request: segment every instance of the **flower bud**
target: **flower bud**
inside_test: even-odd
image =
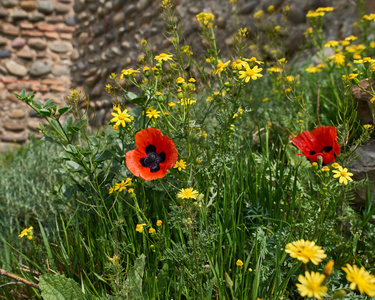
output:
[[[339,290],[338,290],[333,293],[332,299],[340,299],[346,296],[347,295],[347,291],[343,289]]]
[[[323,163],[323,157],[322,156],[318,156],[317,158],[317,162],[320,168],[321,168],[321,167]]]
[[[327,277],[329,277],[331,274],[333,269],[334,263],[333,259],[332,261],[331,259],[326,265],[324,269],[324,272]]]

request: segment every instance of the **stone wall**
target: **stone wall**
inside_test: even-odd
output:
[[[74,0],[5,0],[0,0],[0,106],[0,137],[2,142],[25,142],[29,130],[33,131],[40,120],[14,97],[12,91],[18,92],[23,88],[36,91],[38,100],[54,99],[59,105],[70,87],[83,87],[87,89],[91,103],[96,109],[95,124],[106,123],[105,114],[110,104],[104,91],[105,82],[112,71],[118,73],[125,68],[135,68],[140,55],[139,42],[145,38],[156,54],[171,50],[171,45],[163,35],[163,21],[160,8],[161,0]],[[233,43],[233,33],[240,27],[247,27],[250,32],[250,41],[254,36],[254,32],[258,32],[262,37],[271,26],[282,25],[281,36],[285,44],[285,51],[291,55],[305,42],[303,33],[308,27],[305,16],[308,10],[323,6],[334,6],[335,10],[325,18],[325,29],[328,39],[341,39],[353,33],[352,25],[356,18],[356,11],[352,1],[346,0],[237,0],[235,7],[227,0],[175,0],[175,10],[182,18],[182,38],[191,46],[195,56],[204,55],[204,42],[199,36],[199,27],[195,15],[202,11],[214,13],[218,46],[224,55],[230,50]],[[259,28],[255,27],[254,13],[260,9],[265,11],[264,18]],[[285,21],[282,17],[282,10],[287,4],[291,8]],[[274,4],[275,13],[267,13],[267,8]],[[375,1],[367,0],[370,6]]]
[[[146,39],[156,55],[162,52],[171,50],[171,44],[163,35],[163,20],[160,5],[162,0],[122,0],[108,1],[76,0],[74,7],[78,20],[78,24],[73,43],[78,52],[78,56],[72,68],[72,77],[75,84],[87,88],[91,100],[97,109],[95,123],[105,123],[105,111],[111,105],[104,90],[105,84],[111,72],[119,74],[122,69],[137,68],[137,62],[141,55],[139,51],[141,39]],[[264,36],[277,25],[282,26],[281,37],[285,44],[285,52],[292,56],[305,41],[304,31],[308,28],[305,15],[308,11],[323,6],[335,6],[335,11],[326,16],[325,23],[326,34],[329,39],[342,39],[352,33],[352,25],[356,18],[356,8],[347,0],[238,0],[234,6],[229,0],[174,0],[174,7],[177,15],[181,17],[182,32],[181,36],[191,47],[195,57],[204,55],[204,41],[199,35],[199,25],[195,16],[202,11],[215,14],[216,35],[218,47],[224,55],[232,49],[235,34],[239,28],[247,27],[250,33],[249,42],[255,41],[255,33]],[[256,27],[256,21],[253,14],[261,9],[265,12],[262,22]],[[290,8],[287,19],[282,19],[283,9],[287,4]],[[272,4],[275,8],[275,13],[267,13],[267,9]]]
[[[36,98],[42,101],[52,98],[59,104],[64,101],[63,97],[71,85],[70,69],[73,50],[72,39],[76,23],[72,0],[19,0],[1,0],[0,12],[0,137],[2,142],[21,143],[25,142],[30,131],[34,131],[40,120],[28,108],[28,106],[18,101],[12,92],[18,93],[23,89],[36,92]]]

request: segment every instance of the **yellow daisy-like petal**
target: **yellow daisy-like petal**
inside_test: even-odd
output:
[[[195,190],[193,188],[189,188],[185,189],[182,188],[178,194],[177,195],[178,198],[183,199],[196,199],[199,193]]]
[[[322,286],[322,284],[326,276],[317,272],[313,272],[309,273],[310,272],[306,271],[305,276],[301,275],[299,275],[298,280],[301,284],[296,284],[297,288],[300,293],[302,297],[306,297],[306,296],[311,298],[315,297],[316,299],[320,299],[325,296],[328,289],[326,286]]]
[[[295,241],[286,245],[286,247],[285,252],[289,254],[291,257],[296,258],[306,264],[310,261],[314,264],[317,265],[327,256],[321,246],[319,246],[315,245],[315,242],[311,241],[305,241],[304,239],[300,239],[302,240]]]
[[[350,172],[349,173],[347,168],[343,168],[340,166],[339,165],[338,170],[333,170],[332,172],[336,174],[332,176],[335,178],[339,178],[339,183],[343,183],[346,185],[348,184],[348,180],[351,181],[353,181],[354,180],[350,177],[353,176],[353,173]]]
[[[245,69],[247,70],[243,71],[239,71],[240,77],[239,75],[239,79],[245,78],[245,83],[247,83],[251,80],[249,79],[255,80],[259,77],[260,77],[264,76],[262,74],[258,74],[262,71],[262,68],[258,68],[258,66],[255,66],[255,67],[251,69],[248,64],[247,66],[246,64]]]
[[[370,274],[368,271],[366,271],[364,267],[359,268],[355,265],[352,266],[348,264],[347,263],[346,267],[341,268],[347,273],[346,279],[351,282],[350,287],[353,291],[357,288],[362,293],[364,293],[371,297],[375,297],[375,276]]]

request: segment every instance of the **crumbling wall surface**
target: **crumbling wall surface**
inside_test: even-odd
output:
[[[73,0],[0,0],[0,7],[0,138],[2,143],[22,143],[27,140],[28,132],[35,131],[40,119],[28,109],[28,106],[17,100],[13,92],[19,93],[23,89],[36,92],[36,97],[42,101],[52,98],[59,104],[63,101],[63,97],[71,83],[70,69],[71,65],[71,56],[73,52],[72,39],[76,23],[76,19],[73,9]]]
[[[26,142],[28,132],[35,130],[40,119],[15,98],[12,92],[18,92],[22,89],[35,90],[38,100],[44,101],[52,97],[60,105],[71,87],[87,89],[90,99],[90,105],[95,107],[94,125],[106,123],[106,112],[111,105],[104,88],[109,75],[113,72],[120,73],[122,69],[135,68],[140,57],[140,41],[145,39],[156,54],[171,50],[171,44],[164,36],[164,25],[160,0],[0,0],[0,138],[2,142]],[[190,45],[195,57],[205,55],[205,41],[199,34],[199,25],[195,16],[202,11],[215,14],[214,23],[218,47],[223,55],[227,57],[233,46],[235,32],[240,28],[249,28],[249,43],[254,43],[257,33],[261,38],[267,36],[267,32],[276,26],[280,25],[280,46],[290,55],[297,51],[300,45],[305,43],[304,31],[309,27],[305,16],[308,11],[323,6],[332,6],[336,9],[325,16],[324,29],[328,40],[339,40],[356,33],[352,25],[357,17],[355,2],[347,0],[237,0],[234,5],[228,0],[172,0],[176,14],[181,18],[182,31],[181,38]],[[262,21],[256,28],[255,11],[264,10]],[[365,0],[369,13],[375,10],[375,0]],[[283,18],[283,12],[288,4],[289,10],[287,17]],[[267,11],[272,4],[275,9],[274,13]]]

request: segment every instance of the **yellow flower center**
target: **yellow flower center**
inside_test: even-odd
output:
[[[251,77],[255,75],[255,72],[251,69],[247,71],[246,70],[246,75],[247,77]]]
[[[341,171],[340,174],[342,177],[346,177],[346,172],[345,171]]]
[[[162,57],[166,57],[166,54],[164,53],[162,53],[158,56]]]
[[[120,120],[124,120],[125,118],[125,114],[122,113],[118,115],[118,119]]]

